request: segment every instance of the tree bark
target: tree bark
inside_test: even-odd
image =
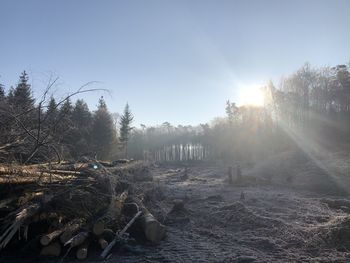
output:
[[[145,207],[144,209],[142,209],[144,214],[141,218],[142,222],[142,225],[146,238],[153,243],[159,243],[165,236],[166,231],[166,227],[159,222]]]
[[[74,234],[78,231],[81,226],[81,222],[78,220],[74,220],[70,222],[66,225],[64,232],[61,234],[60,239],[61,243],[64,244],[72,238]]]
[[[75,247],[80,245],[84,243],[87,239],[89,235],[87,232],[81,232],[79,233],[73,237],[68,241],[64,244],[64,246],[69,245],[71,246],[69,247]]]
[[[49,244],[61,235],[64,231],[64,229],[60,229],[56,230],[48,234],[42,236],[40,240],[40,242],[43,246],[47,246]]]

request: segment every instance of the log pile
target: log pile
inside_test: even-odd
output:
[[[73,255],[80,260],[86,259],[91,251],[100,251],[100,257],[105,259],[116,245],[126,241],[129,237],[126,233],[131,226],[140,228],[149,242],[158,243],[164,238],[166,229],[152,214],[142,201],[142,186],[135,191],[135,187],[144,181],[148,181],[150,176],[146,165],[135,162],[109,163],[102,163],[95,161],[71,164],[64,163],[59,165],[44,164],[21,167],[0,167],[0,252],[14,253],[21,253],[22,249],[31,246],[30,253],[38,253],[34,256],[47,257],[60,257],[64,259]],[[124,204],[133,205],[134,209],[133,213],[125,212]],[[144,180],[139,180],[143,171],[147,172]]]

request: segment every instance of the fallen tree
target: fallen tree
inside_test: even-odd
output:
[[[14,169],[3,168],[4,173],[0,176],[0,189],[12,189],[8,191],[1,191],[0,223],[1,227],[0,236],[0,250],[10,250],[22,246],[24,242],[34,242],[38,248],[40,256],[60,257],[64,258],[73,249],[76,257],[81,260],[87,258],[91,246],[95,246],[103,251],[105,258],[117,244],[118,239],[129,239],[124,234],[128,231],[130,226],[138,219],[141,224],[135,224],[142,228],[146,238],[152,242],[157,243],[165,237],[165,228],[150,212],[138,197],[133,189],[138,182],[132,181],[134,178],[133,173],[139,173],[148,166],[136,162],[112,166],[107,169],[97,161],[93,160],[86,164],[72,165],[70,171],[67,165],[63,163],[65,170],[61,170],[58,164],[51,171],[48,164],[25,166],[18,166]],[[140,208],[132,214],[125,214],[124,205],[127,200],[135,200],[135,205]],[[74,167],[83,167],[78,171]],[[2,176],[7,180],[1,180]],[[47,180],[49,176],[53,180]],[[141,185],[137,189],[143,189]]]

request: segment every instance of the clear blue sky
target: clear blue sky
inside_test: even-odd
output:
[[[39,95],[50,73],[60,77],[60,84],[57,88],[57,94],[61,95],[89,81],[101,81],[93,87],[111,89],[111,95],[104,94],[111,112],[121,112],[127,100],[135,116],[136,123],[154,124],[168,121],[173,124],[194,124],[203,123],[223,114],[226,99],[237,100],[238,90],[246,85],[265,83],[270,78],[276,80],[282,75],[289,74],[307,61],[314,65],[334,65],[348,62],[350,57],[350,1],[329,0],[271,1],[267,0],[217,1],[144,0],[140,1],[129,0],[121,1],[58,0],[54,1],[40,0],[1,0],[0,8],[0,82],[8,86],[16,83],[20,72],[25,69],[30,75],[35,95]],[[94,110],[100,93],[83,96]]]

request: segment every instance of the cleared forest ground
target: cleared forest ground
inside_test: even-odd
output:
[[[115,253],[108,262],[256,262],[347,262],[350,258],[350,218],[348,214],[350,210],[350,201],[344,196],[337,196],[321,193],[330,182],[323,180],[324,188],[319,179],[308,182],[315,182],[316,186],[310,185],[305,185],[304,189],[297,187],[293,189],[286,185],[270,183],[260,184],[258,179],[252,180],[252,175],[244,185],[228,185],[226,181],[226,169],[216,167],[198,166],[189,167],[187,174],[189,176],[184,176],[184,168],[165,166],[152,168],[156,185],[153,191],[153,205],[152,210],[167,226],[168,231],[166,239],[157,246],[143,245],[129,252]],[[171,210],[172,204],[184,200],[184,210]],[[314,169],[308,168],[311,175],[318,176]],[[245,199],[241,200],[242,191]],[[316,191],[310,191],[313,187]]]
[[[160,222],[167,226],[167,236],[158,245],[154,245],[144,239],[137,228],[130,227],[130,233],[135,239],[132,243],[114,248],[112,256],[104,262],[117,262],[348,262],[350,258],[350,200],[342,185],[325,171],[307,158],[295,159],[290,153],[260,163],[253,168],[243,168],[243,181],[239,183],[235,181],[232,186],[228,184],[226,166],[201,163],[186,166],[180,165],[150,165],[146,174],[154,176],[152,181],[139,182],[138,189],[145,193],[145,204]],[[57,262],[61,260],[30,259],[25,256],[18,256],[11,261],[11,257],[0,258],[0,262],[19,262],[19,257],[22,262]],[[101,252],[90,250],[87,262],[100,262],[98,256]],[[70,255],[63,262],[80,262]]]

